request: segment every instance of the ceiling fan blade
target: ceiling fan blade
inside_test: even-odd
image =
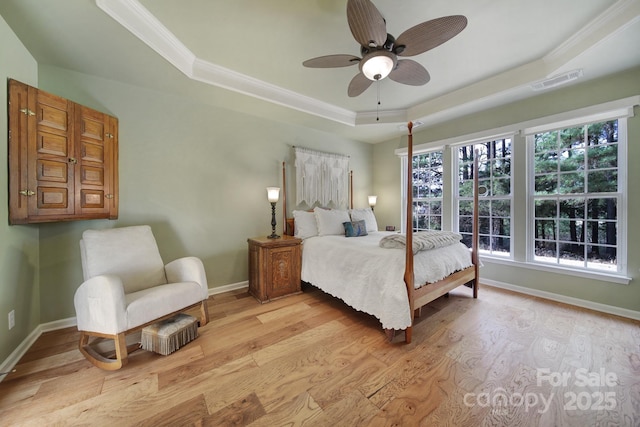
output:
[[[348,23],[354,38],[361,45],[367,47],[375,47],[384,45],[387,38],[386,24],[384,19],[378,10],[370,0],[349,0],[347,4],[347,17]]]
[[[403,60],[398,60],[396,68],[389,74],[389,78],[399,83],[415,86],[420,86],[425,84],[430,80],[430,76],[427,70],[422,65],[415,61],[407,59]]]
[[[303,62],[303,66],[313,68],[326,68],[345,67],[353,65],[358,64],[361,58],[352,55],[342,54],[338,54],[334,55],[330,55],[318,57],[307,60]]]
[[[356,97],[363,93],[373,82],[373,81],[369,79],[361,73],[358,73],[351,81],[348,88],[348,97]]]
[[[436,47],[442,44],[460,33],[467,25],[467,17],[460,15],[453,15],[439,18],[424,22],[413,27],[402,33],[396,40],[395,46],[404,46],[404,50],[398,52],[398,56],[412,56],[420,54]]]

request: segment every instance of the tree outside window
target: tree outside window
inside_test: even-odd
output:
[[[442,207],[443,185],[443,151],[437,151],[435,152],[425,153],[414,155],[412,160],[413,174],[413,217],[413,231],[432,230],[442,230]]]
[[[534,261],[559,264],[564,266],[617,271],[618,240],[617,236],[619,195],[618,190],[618,120],[613,120],[535,134],[533,138],[533,215],[534,219],[533,244]]]
[[[487,192],[479,199],[479,248],[481,252],[498,256],[511,256],[511,209],[512,205],[511,186],[511,156],[512,142],[511,138],[504,138],[495,140],[458,147],[458,192],[457,192],[459,231],[463,236],[463,242],[471,247],[472,236],[473,202],[474,157],[478,154],[478,175],[479,185],[487,188]]]

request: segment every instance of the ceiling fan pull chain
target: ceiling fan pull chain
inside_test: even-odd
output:
[[[377,98],[376,121],[379,121],[379,116],[380,98],[380,79],[376,80],[377,90]]]

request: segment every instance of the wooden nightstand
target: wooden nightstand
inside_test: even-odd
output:
[[[248,239],[249,259],[249,293],[263,303],[281,297],[301,292],[301,239],[285,235],[276,239],[270,239],[266,237],[257,237]]]

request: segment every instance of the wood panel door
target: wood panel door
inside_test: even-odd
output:
[[[102,218],[116,219],[118,214],[118,122],[116,118],[14,80],[9,80],[9,223],[16,224]]]
[[[34,121],[35,132],[30,132],[28,139],[28,160],[27,169],[35,169],[29,171],[28,188],[36,192],[35,197],[29,197],[29,217],[67,216],[74,213],[74,149],[72,141],[73,131],[73,103],[63,98],[41,91],[37,91],[35,109],[35,115],[28,118]]]
[[[115,189],[117,172],[113,170],[114,161],[117,151],[117,140],[116,135],[117,119],[105,114],[83,106],[76,106],[76,129],[76,154],[78,161],[76,167],[76,205],[77,213],[83,216],[111,217],[112,212],[117,212],[114,206],[117,200],[115,196]]]

